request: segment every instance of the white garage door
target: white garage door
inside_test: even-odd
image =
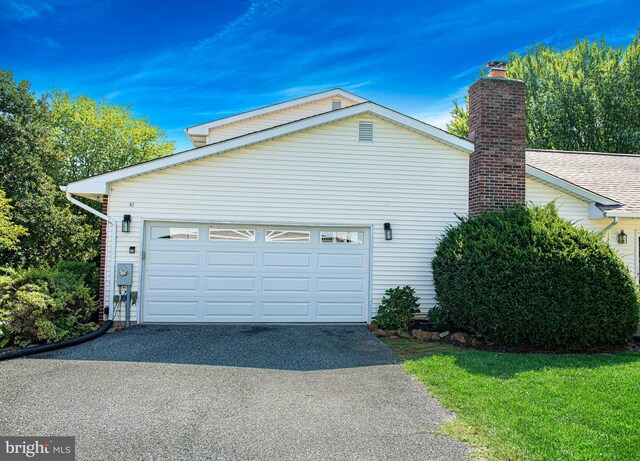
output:
[[[284,227],[274,226],[149,223],[145,227],[145,250],[142,321],[148,322],[363,322],[367,320],[369,292],[369,229]]]

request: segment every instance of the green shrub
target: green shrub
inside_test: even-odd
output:
[[[415,297],[415,290],[409,286],[387,289],[378,309],[377,315],[371,321],[383,329],[400,330],[407,330],[415,314],[419,312],[419,297]]]
[[[640,302],[637,288],[626,266],[614,250],[595,233],[574,225],[559,217],[554,203],[543,207],[517,207],[497,212],[487,212],[472,218],[461,218],[457,226],[449,228],[439,243],[432,265],[438,305],[430,318],[442,328],[453,327],[505,345],[580,350],[600,345],[616,345],[629,341],[637,328]]]
[[[72,338],[95,330],[98,326],[91,321],[98,309],[95,293],[84,281],[89,277],[87,272],[78,270],[78,266],[61,265],[58,269],[33,269],[14,271],[0,278],[0,317],[4,323],[5,337],[11,338],[16,346],[25,347],[31,344],[39,344],[56,342]]]

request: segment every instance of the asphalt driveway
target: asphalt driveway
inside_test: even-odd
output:
[[[295,460],[465,460],[466,446],[434,433],[450,415],[401,369],[393,353],[362,326],[229,326],[142,326],[111,334],[78,346],[28,358],[0,362],[0,435],[75,435],[78,459],[130,460],[135,459]]]

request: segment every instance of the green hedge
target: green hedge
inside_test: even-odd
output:
[[[24,347],[34,344],[45,344],[69,339],[95,330],[98,308],[95,289],[92,285],[95,281],[95,265],[84,263],[72,263],[66,262],[53,269],[43,269],[11,270],[5,275],[0,277],[0,321],[3,325],[3,333],[10,338],[14,346]]]
[[[398,330],[408,330],[415,314],[419,313],[419,304],[418,302],[420,298],[415,295],[415,289],[407,285],[408,286],[387,289],[380,305],[376,316],[372,318],[372,323],[383,329]]]
[[[542,207],[517,207],[497,212],[487,212],[472,218],[461,218],[457,226],[449,228],[439,243],[432,264],[436,293],[437,305],[431,312],[431,319],[438,327],[461,329],[484,339],[512,346],[529,346],[550,349],[582,350],[602,345],[616,345],[629,341],[637,328],[640,302],[637,288],[626,266],[614,250],[595,233],[574,225],[558,216],[555,204]]]

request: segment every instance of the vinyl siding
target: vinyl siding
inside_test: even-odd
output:
[[[343,108],[356,104],[355,102],[345,98],[336,96],[322,99],[283,110],[278,111],[217,127],[210,129],[207,139],[207,144],[215,143],[272,127],[312,116],[331,111],[332,109],[332,101],[340,101]]]
[[[423,310],[427,310],[435,304],[430,264],[437,242],[445,226],[456,221],[455,214],[465,213],[467,208],[468,155],[393,124],[371,117],[365,119],[374,121],[374,142],[358,143],[358,116],[271,141],[112,184],[110,192],[109,214],[119,219],[125,214],[132,214],[132,232],[118,235],[117,262],[134,262],[134,291],[139,287],[139,252],[141,241],[141,220],[163,220],[195,221],[356,225],[373,226],[372,263],[372,306],[374,312],[387,288],[409,284],[416,288]],[[384,241],[383,222],[390,222],[393,229],[393,241]],[[136,246],[138,251],[134,256],[128,253],[129,246]],[[133,308],[133,320],[138,315]]]
[[[593,231],[600,231],[612,222],[612,218],[594,219],[589,219],[588,203],[584,201],[534,179],[527,177],[526,188],[526,201],[541,205],[555,200],[560,216]],[[621,218],[616,226],[612,227],[604,237],[619,254],[629,268],[635,280],[638,281],[639,268],[638,253],[638,240],[640,236],[640,219],[627,219]],[[628,236],[628,243],[624,245],[617,244],[617,237],[622,229]]]
[[[560,216],[570,221],[589,227],[589,223],[584,222],[588,219],[588,203],[582,200],[550,186],[530,177],[526,177],[526,202],[538,205],[543,205],[555,200]]]

